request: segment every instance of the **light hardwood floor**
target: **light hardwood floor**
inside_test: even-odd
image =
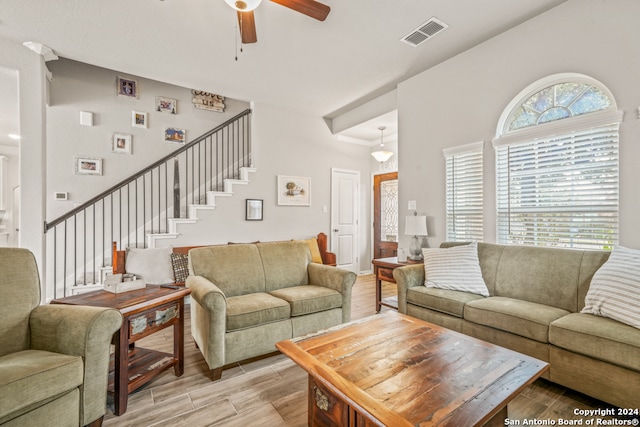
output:
[[[207,376],[208,369],[191,337],[187,310],[185,326],[185,371],[183,377],[175,377],[172,368],[143,388],[130,395],[127,412],[119,417],[113,414],[113,401],[109,399],[104,426],[236,426],[241,427],[264,426],[307,426],[307,373],[283,355],[276,355],[256,362],[241,364],[224,371],[221,380],[212,383]],[[509,416],[511,420],[534,419],[542,420],[581,419],[573,413],[575,408],[590,409],[607,407],[603,403],[543,380],[538,380],[508,405]],[[356,319],[375,314],[375,284],[373,275],[359,276],[353,290],[352,318]],[[170,352],[172,348],[172,332],[169,328],[139,341],[138,345]],[[383,298],[392,296],[396,293],[395,284],[385,283],[383,287]]]

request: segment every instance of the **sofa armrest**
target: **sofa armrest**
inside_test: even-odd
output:
[[[403,314],[407,313],[407,290],[412,287],[423,286],[425,279],[425,272],[423,264],[416,264],[400,267],[393,270],[393,277],[397,284],[398,300],[398,311]]]
[[[226,297],[220,288],[204,277],[195,275],[189,275],[186,281],[186,285],[191,291],[191,331],[193,338],[211,370],[225,365]]]
[[[308,266],[309,284],[313,285],[322,286],[336,290],[342,294],[342,307],[343,323],[350,321],[351,315],[351,302],[352,288],[356,279],[356,274],[349,271],[331,266],[320,264],[310,263]]]
[[[32,311],[29,322],[30,326],[31,348],[82,357],[84,364],[83,383],[80,389],[81,396],[80,407],[80,425],[86,425],[103,416],[106,410],[106,398],[108,379],[110,351],[110,346],[113,334],[122,326],[123,317],[117,309],[83,306],[59,305],[40,305]]]

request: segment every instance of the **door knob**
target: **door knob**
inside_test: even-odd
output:
[[[339,229],[335,229],[332,231],[337,232],[339,231]]]

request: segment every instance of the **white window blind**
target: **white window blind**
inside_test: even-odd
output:
[[[446,165],[446,241],[483,241],[483,141],[456,148],[444,150]]]
[[[578,131],[566,132],[556,136],[527,141],[514,142],[496,146],[497,200],[497,243],[512,244],[541,245],[590,249],[609,249],[618,242],[618,123]]]

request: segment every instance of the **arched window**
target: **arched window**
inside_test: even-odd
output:
[[[497,242],[505,244],[520,244],[599,249],[608,249],[618,243],[618,130],[623,114],[617,110],[613,95],[598,81],[580,74],[560,74],[543,79],[526,88],[510,103],[501,116],[493,143],[496,151]]]

